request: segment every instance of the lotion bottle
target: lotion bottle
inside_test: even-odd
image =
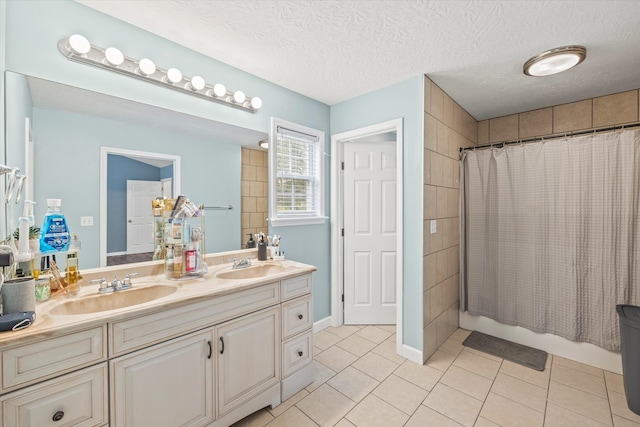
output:
[[[261,235],[260,241],[258,243],[258,260],[261,261],[266,261],[267,259],[267,245],[264,239],[264,235]]]

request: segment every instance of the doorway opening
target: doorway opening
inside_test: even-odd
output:
[[[127,189],[127,180],[134,184],[139,176],[138,172],[127,169],[135,165],[158,169],[159,173],[156,184],[158,196],[162,193],[162,183],[164,179],[165,186],[170,185],[170,195],[180,194],[180,156],[160,153],[146,152],[107,147],[101,147],[100,178],[100,265],[103,266],[134,262],[148,261],[152,259],[153,249],[149,252],[130,249],[129,245],[133,242],[131,225],[138,225],[140,212],[152,215],[151,203],[137,203],[136,218],[132,218],[131,208],[135,206],[130,197],[138,201],[149,199],[141,192],[137,197]],[[123,186],[120,196],[123,200],[114,203],[112,196],[114,192],[110,187],[117,180],[121,180]],[[114,164],[120,165],[126,163],[125,172],[112,169]],[[143,233],[137,232],[145,227],[133,227],[134,236],[143,237]],[[114,242],[114,236],[121,236],[121,242]],[[152,229],[148,229],[149,238],[153,238]],[[137,183],[145,182],[138,179]]]
[[[398,354],[403,354],[402,323],[403,306],[402,301],[403,277],[403,146],[402,118],[389,121],[331,136],[332,162],[331,166],[332,178],[331,198],[332,294],[331,299],[332,309],[331,324],[335,327],[345,324],[345,303],[366,306],[367,302],[360,305],[355,295],[345,295],[345,291],[359,294],[358,299],[363,301],[368,299],[377,298],[381,309],[388,308],[392,300],[395,304],[396,348]],[[372,280],[371,273],[373,255],[369,255],[348,242],[350,235],[367,234],[357,232],[368,227],[367,221],[375,219],[383,227],[378,231],[388,242],[377,248],[378,272],[382,272],[382,280]],[[377,169],[369,175],[378,180],[378,184],[369,183],[343,171],[344,161],[358,162],[354,158],[355,146],[374,148],[375,152],[359,154],[362,162],[377,162]],[[368,284],[358,292],[350,282],[345,286],[346,281],[353,282],[354,274],[361,273],[368,276],[357,280]],[[375,196],[378,212],[371,212],[367,210],[353,211],[360,205],[374,206],[370,203]],[[391,178],[385,180],[382,176],[391,164],[393,169]],[[378,290],[367,295],[367,285],[375,282]],[[377,197],[370,191],[374,185],[378,185]],[[385,282],[395,286],[393,294]],[[345,266],[347,254],[352,265]],[[354,261],[354,255],[360,258],[361,263]],[[353,230],[344,230],[347,224]],[[350,160],[345,158],[346,153],[351,156]],[[346,181],[351,186],[345,190]],[[351,275],[347,280],[345,273]],[[386,196],[387,203],[383,205]]]

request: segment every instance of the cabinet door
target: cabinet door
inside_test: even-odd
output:
[[[111,427],[120,427],[155,426],[153,427],[201,426],[206,425],[213,421],[213,350],[212,346],[213,330],[209,329],[161,344],[110,361],[111,399]]]
[[[224,323],[216,328],[218,387],[218,417],[279,382],[280,378],[280,310],[279,306],[241,317],[235,320]]]

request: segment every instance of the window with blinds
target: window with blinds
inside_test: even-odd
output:
[[[317,130],[273,119],[270,152],[270,205],[271,209],[270,218],[272,225],[297,225],[315,223],[319,220],[324,221],[323,191],[323,155],[324,133]]]

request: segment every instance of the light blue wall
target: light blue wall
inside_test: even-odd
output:
[[[418,76],[402,82],[336,105],[331,107],[331,133],[335,134],[399,118],[403,118],[403,157],[404,177],[403,254],[404,258],[403,273],[403,343],[422,352],[423,332],[423,295],[422,272],[423,237],[423,122],[424,76]]]
[[[330,108],[326,105],[227,65],[77,3],[69,0],[51,1],[20,1],[0,2],[6,6],[6,28],[1,37],[6,43],[6,62],[3,69],[54,81],[259,131],[268,132],[271,116],[322,130],[329,136]],[[57,50],[58,41],[75,33],[83,34],[93,44],[104,47],[116,46],[127,56],[138,58],[149,57],[159,66],[164,68],[177,67],[187,76],[201,75],[208,83],[222,82],[230,89],[241,89],[249,96],[259,96],[264,101],[261,110],[254,114],[190,96],[128,77],[70,61]],[[283,236],[287,257],[316,265],[319,269],[314,275],[314,317],[317,321],[330,315],[330,283],[329,224],[323,226],[282,228],[276,231]],[[63,209],[72,207],[73,195],[98,193],[98,156],[89,144],[78,143],[67,143],[62,149],[68,162],[81,170],[85,179],[78,182],[70,181],[68,187],[57,189],[44,189],[38,194],[50,196],[58,192],[63,199]],[[194,149],[187,156],[183,156],[183,191],[188,191],[191,178],[184,176],[189,167],[195,172],[207,161]],[[91,245],[97,245],[99,225],[95,222],[83,239],[83,252]],[[85,201],[73,202],[82,204],[83,215],[98,217],[98,203]],[[227,220],[223,211],[213,211],[211,215],[207,214],[207,228],[210,221],[221,225]],[[222,202],[211,198],[207,192],[190,193],[192,200],[202,200],[205,204]],[[205,179],[212,187],[220,183],[200,175],[199,180]],[[63,130],[59,129],[56,135],[59,141],[63,139]],[[310,242],[317,242],[318,250],[310,250]],[[81,155],[89,161],[72,162]],[[108,146],[120,146],[111,141],[101,143]],[[100,145],[99,138],[92,138],[93,143]],[[69,225],[78,228],[79,221]],[[238,148],[237,158],[240,165],[240,153]],[[216,240],[208,237],[207,243]],[[329,175],[325,183],[329,187]],[[181,141],[183,148],[187,142]]]
[[[127,180],[155,181],[160,181],[160,168],[135,160],[119,155],[108,155],[107,165],[107,228],[109,231],[107,234],[107,254],[127,251]]]

